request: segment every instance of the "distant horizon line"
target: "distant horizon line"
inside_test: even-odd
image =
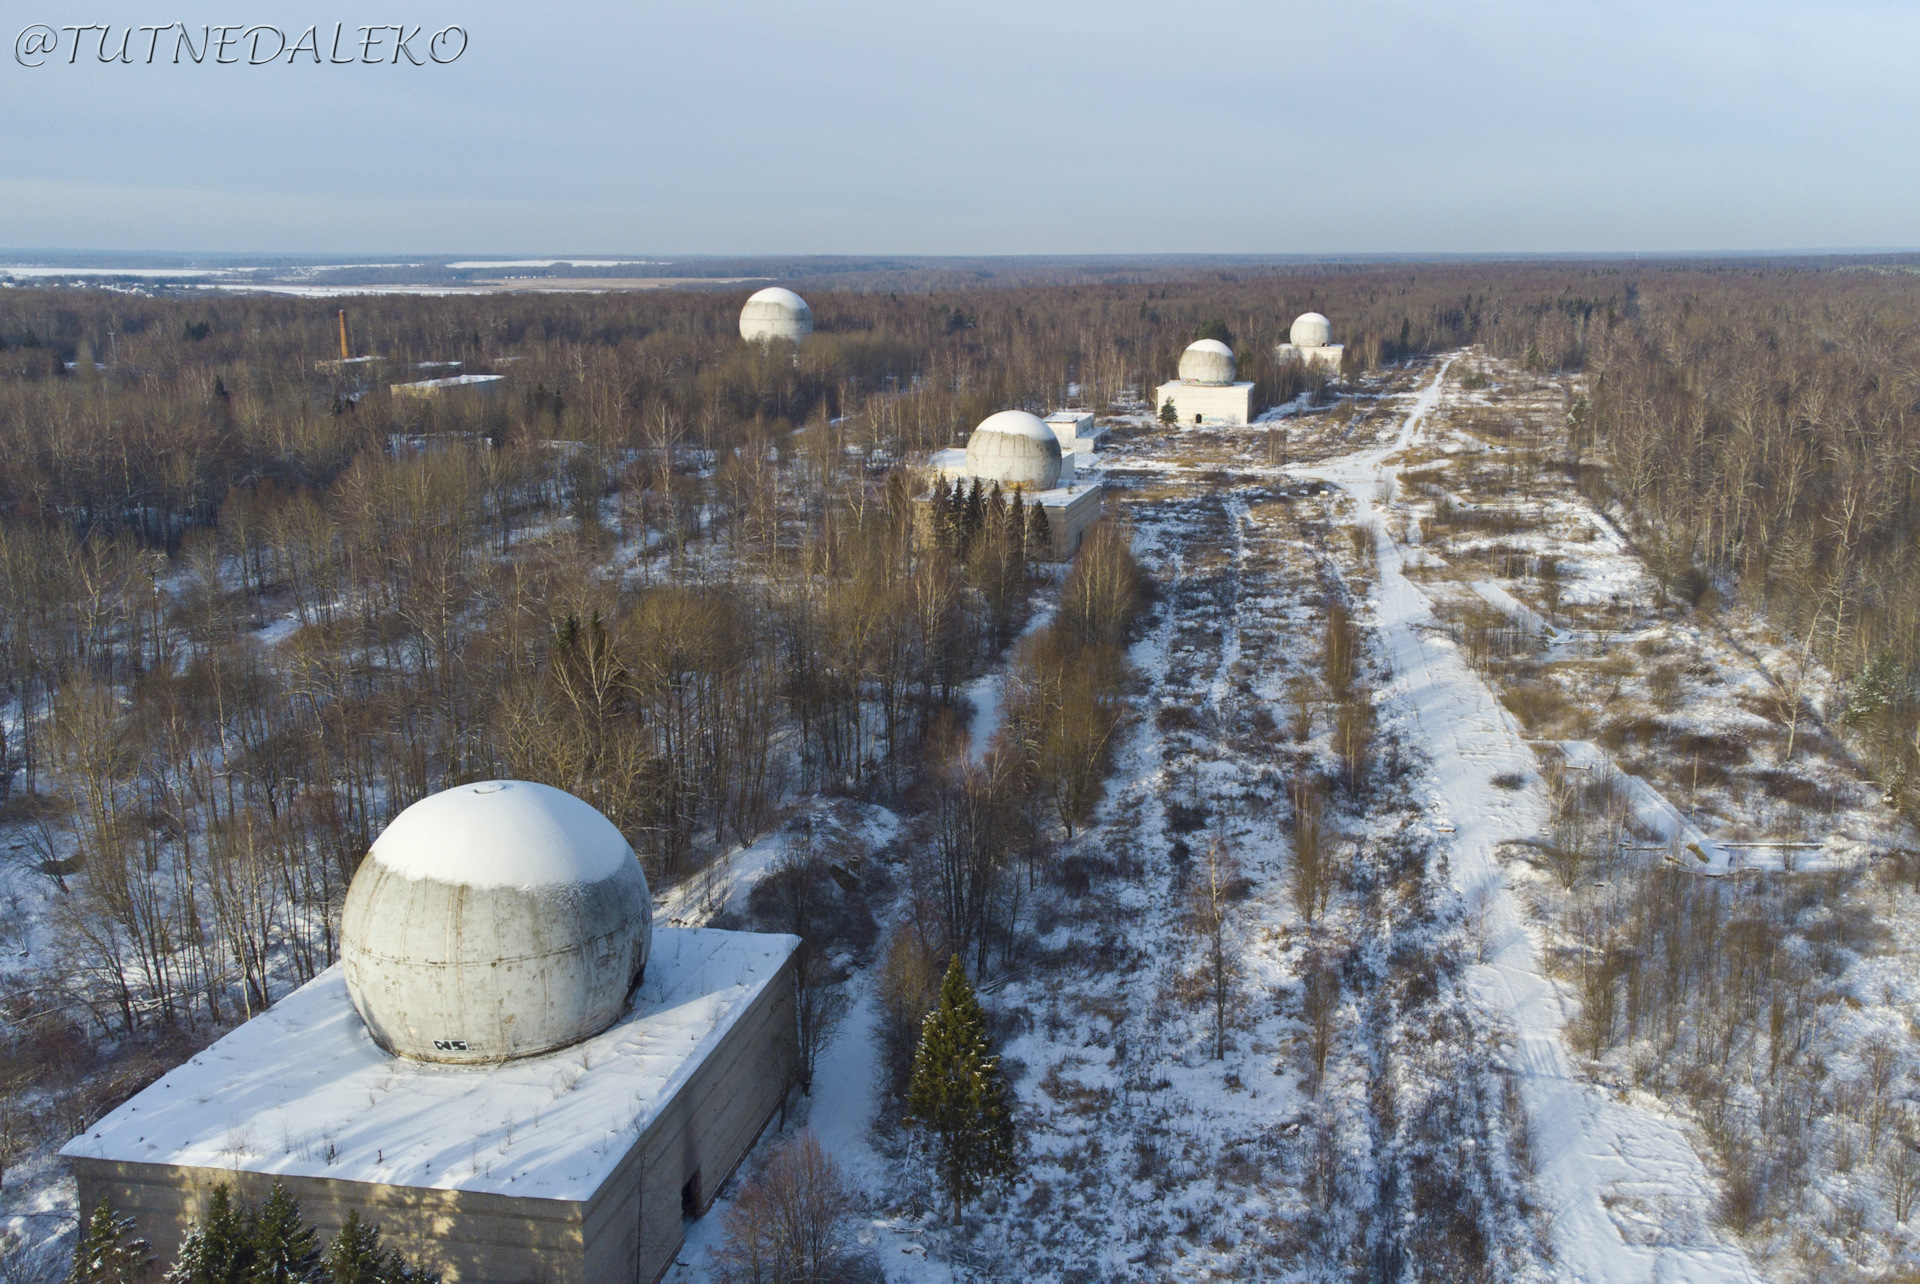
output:
[[[1340,263],[1552,261],[1683,261],[1709,259],[1879,257],[1920,255],[1920,245],[1875,247],[1807,247],[1692,250],[1552,250],[1273,252],[1248,251],[1000,252],[910,252],[651,251],[641,252],[582,251],[571,253],[512,251],[349,251],[278,250],[270,251],[85,249],[54,247],[0,247],[0,267],[110,267],[138,262],[183,268],[213,261],[236,268],[251,265],[442,267],[478,259],[490,266],[581,264],[634,266],[695,261],[763,261],[857,263],[900,261],[919,263],[966,262],[1320,264]],[[80,259],[110,260],[82,265]],[[348,257],[359,261],[350,265],[338,263]]]

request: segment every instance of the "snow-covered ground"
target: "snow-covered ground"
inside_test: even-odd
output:
[[[1355,520],[1375,532],[1379,577],[1372,618],[1393,675],[1389,702],[1409,719],[1428,762],[1419,787],[1435,819],[1453,827],[1443,838],[1456,887],[1476,902],[1490,946],[1469,975],[1474,992],[1513,1034],[1501,1052],[1520,1083],[1535,1129],[1541,1197],[1553,1211],[1553,1241],[1559,1266],[1575,1279],[1598,1281],[1750,1281],[1756,1277],[1743,1251],[1712,1229],[1717,1189],[1678,1123],[1664,1112],[1614,1099],[1576,1073],[1562,1034],[1566,1021],[1560,987],[1545,974],[1538,941],[1522,906],[1508,889],[1495,853],[1502,843],[1527,839],[1540,830],[1549,815],[1543,783],[1517,723],[1439,629],[1430,600],[1402,573],[1402,550],[1389,535],[1372,498],[1398,470],[1385,460],[1421,440],[1421,427],[1440,400],[1449,363],[1442,363],[1413,405],[1394,444],[1307,470],[1344,488],[1353,498]],[[1493,783],[1502,774],[1526,778],[1517,791]]]
[[[1556,817],[1547,834],[1520,836],[1497,852],[1507,884],[1518,893],[1581,1048],[1580,1072],[1616,1096],[1678,1120],[1715,1180],[1711,1214],[1739,1231],[1756,1269],[1775,1279],[1877,1279],[1913,1260],[1911,1136],[1920,1059],[1911,1032],[1920,944],[1912,871],[1915,835],[1870,777],[1871,744],[1844,725],[1849,692],[1810,655],[1807,635],[1784,637],[1768,618],[1760,584],[1652,574],[1668,535],[1608,497],[1605,454],[1574,452],[1561,421],[1583,392],[1578,380],[1526,374],[1477,352],[1462,354],[1427,426],[1390,462],[1401,476],[1380,516],[1401,551],[1404,574],[1433,602],[1437,633],[1454,643],[1516,719],[1551,786]],[[1475,613],[1517,623],[1519,646],[1486,646]],[[1568,842],[1588,848],[1580,869],[1564,863]]]

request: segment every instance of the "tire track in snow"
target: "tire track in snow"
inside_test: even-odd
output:
[[[1450,356],[1411,405],[1394,443],[1296,472],[1338,484],[1353,498],[1357,519],[1374,530],[1379,571],[1372,596],[1382,646],[1392,665],[1391,697],[1396,711],[1411,716],[1430,760],[1423,783],[1430,814],[1457,827],[1449,839],[1451,871],[1460,892],[1486,905],[1487,961],[1470,968],[1467,980],[1476,998],[1514,1030],[1517,1043],[1509,1058],[1533,1123],[1539,1194],[1555,1214],[1553,1240],[1561,1272],[1569,1279],[1604,1284],[1683,1280],[1693,1284],[1749,1284],[1759,1278],[1743,1251],[1710,1228],[1717,1187],[1678,1123],[1661,1113],[1612,1098],[1577,1074],[1565,1045],[1565,1012],[1518,900],[1506,886],[1495,853],[1500,844],[1536,834],[1548,816],[1543,783],[1518,725],[1452,643],[1441,638],[1429,599],[1404,573],[1403,553],[1377,515],[1373,491],[1399,471],[1383,461],[1414,443],[1425,420],[1441,403]],[[1500,791],[1491,779],[1502,772],[1520,772],[1529,782],[1522,791]]]
[[[1244,587],[1244,573],[1248,550],[1246,535],[1248,508],[1243,498],[1232,494],[1224,499],[1226,519],[1234,538],[1234,548],[1225,576],[1229,600],[1222,604],[1225,618],[1218,668],[1209,690],[1209,704],[1216,714],[1222,713],[1231,688],[1231,670],[1239,659],[1241,650],[1240,625]]]

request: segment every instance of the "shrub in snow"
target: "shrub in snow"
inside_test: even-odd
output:
[[[810,1131],[803,1131],[775,1154],[765,1168],[748,1181],[723,1217],[724,1244],[714,1252],[717,1280],[722,1284],[848,1284],[873,1276],[859,1251],[853,1228],[854,1197],[838,1168]]]

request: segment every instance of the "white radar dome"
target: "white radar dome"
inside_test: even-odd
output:
[[[487,1063],[553,1050],[593,1035],[618,1020],[647,959],[651,938],[651,902],[646,881],[632,849],[616,827],[594,807],[566,792],[529,781],[486,781],[448,789],[408,806],[376,839],[350,885],[342,916],[342,961],[348,992],[375,1042],[395,1054],[433,1062]]]
[[[1314,311],[1298,316],[1291,325],[1289,339],[1294,346],[1304,348],[1325,346],[1331,342],[1331,326],[1327,317]]]
[[[1001,411],[983,420],[971,435],[966,450],[967,473],[982,480],[1038,492],[1056,488],[1064,462],[1059,441],[1052,429],[1038,417],[1025,411]]]
[[[762,342],[775,339],[797,342],[813,332],[813,318],[809,305],[796,293],[786,288],[773,287],[754,292],[742,309],[739,326],[743,339]]]
[[[1231,384],[1234,380],[1236,366],[1234,354],[1227,344],[1216,339],[1201,339],[1192,344],[1183,352],[1179,365],[1179,376],[1181,380],[1192,383],[1219,385]]]

